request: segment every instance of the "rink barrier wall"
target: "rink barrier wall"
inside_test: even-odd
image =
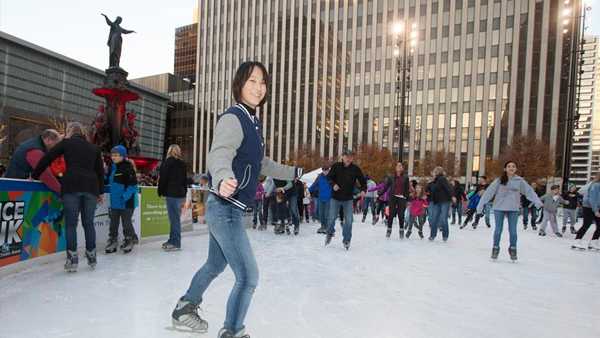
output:
[[[48,263],[64,257],[56,254],[65,250],[64,223],[62,204],[60,197],[38,181],[0,178],[0,275],[28,268],[34,265]],[[156,187],[140,187],[138,198],[139,204],[134,213],[133,224],[142,244],[168,239],[169,230],[168,219],[166,211],[164,199],[158,198]],[[194,216],[191,209],[184,209],[182,216],[182,236],[192,235],[194,236],[207,234],[207,227],[203,222],[204,205],[202,192],[200,193],[189,190],[187,194],[196,197],[193,204]],[[104,199],[97,207],[94,220],[97,242],[99,246],[107,240],[110,222],[108,217],[109,203],[109,195],[105,194]],[[82,226],[78,226],[78,248],[83,248],[85,244]],[[193,218],[197,219],[197,223],[193,224]]]

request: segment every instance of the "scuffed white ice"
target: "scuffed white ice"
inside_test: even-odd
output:
[[[247,319],[248,332],[255,338],[342,338],[455,337],[459,338],[554,337],[600,337],[600,253],[571,251],[570,239],[540,238],[535,232],[519,230],[519,263],[510,263],[506,252],[508,235],[505,231],[499,262],[490,262],[491,230],[486,228],[460,230],[452,225],[450,241],[446,243],[419,240],[414,232],[412,239],[399,241],[395,226],[393,239],[386,240],[384,227],[355,223],[351,251],[342,250],[340,231],[329,248],[323,247],[323,236],[315,234],[316,226],[302,225],[301,236],[276,236],[271,232],[249,230],[261,272],[260,282]],[[234,277],[229,270],[214,282],[205,295],[204,315],[210,322],[210,332],[204,335],[170,331],[170,313],[179,296],[184,293],[194,273],[204,262],[207,252],[207,235],[183,238],[183,251],[173,253],[163,253],[158,242],[135,247],[133,254],[100,255],[97,271],[90,271],[81,256],[79,273],[67,274],[62,271],[62,262],[56,262],[34,268],[0,279],[0,337],[215,337],[224,319],[225,304]],[[103,248],[103,239],[99,239],[99,248]]]

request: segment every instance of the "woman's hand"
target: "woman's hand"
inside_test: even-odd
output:
[[[220,195],[225,197],[229,197],[234,193],[237,188],[238,184],[237,180],[233,178],[222,180],[219,186],[219,193]]]

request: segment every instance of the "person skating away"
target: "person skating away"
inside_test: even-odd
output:
[[[453,180],[451,185],[453,189],[452,196],[452,218],[451,225],[459,224],[459,226],[462,222],[463,210],[463,203],[466,199],[464,189],[457,180]],[[458,223],[457,222],[458,219]]]
[[[380,216],[384,218],[385,224],[387,224],[387,219],[385,214],[385,210],[388,204],[389,198],[389,190],[386,183],[388,179],[387,175],[383,181],[370,189],[368,191],[377,193],[377,206],[375,214],[376,214],[375,218],[373,221],[373,225],[377,224],[380,218]]]
[[[433,170],[432,175],[434,178],[432,182],[430,182],[427,188],[429,195],[430,204],[428,209],[429,213],[429,222],[431,231],[429,239],[430,241],[434,241],[437,235],[438,229],[441,229],[444,243],[449,237],[448,216],[452,194],[452,189],[445,175],[444,169],[441,167],[437,167]]]
[[[541,208],[543,204],[531,186],[521,177],[516,175],[517,169],[517,164],[512,161],[507,161],[504,166],[504,170],[502,176],[494,181],[485,192],[480,201],[477,207],[477,213],[481,215],[484,207],[490,200],[494,199],[493,207],[495,220],[495,229],[493,237],[492,259],[497,259],[500,249],[500,242],[505,218],[508,219],[510,241],[509,252],[510,257],[513,261],[517,260],[517,225],[519,213],[521,195],[525,195],[536,207]]]
[[[562,233],[564,234],[567,228],[567,224],[570,224],[570,230],[571,234],[576,234],[575,224],[577,223],[577,209],[580,205],[579,201],[581,200],[582,196],[578,192],[577,186],[571,185],[568,191],[563,194],[562,198],[569,202],[568,204],[563,206],[563,222]]]
[[[330,168],[328,165],[322,167],[322,172],[313,183],[309,189],[312,194],[317,196],[317,215],[319,219],[321,225],[317,232],[317,233],[322,234],[326,234],[329,226],[329,221],[330,205],[332,194],[332,190],[331,185],[327,176],[329,172]]]
[[[361,191],[360,195],[364,196],[367,185],[364,175],[359,167],[353,163],[354,153],[350,150],[345,150],[342,156],[342,161],[335,163],[332,167],[327,177],[333,188],[332,198],[330,203],[329,226],[326,237],[325,245],[330,244],[335,232],[335,223],[340,207],[344,213],[342,225],[343,229],[343,244],[347,251],[350,246],[352,235],[353,209],[352,211],[353,195],[353,190],[358,181]]]
[[[546,236],[546,229],[549,222],[555,235],[560,238],[562,235],[558,227],[556,214],[559,206],[562,205],[567,205],[570,203],[563,199],[560,194],[560,185],[553,185],[550,192],[542,196],[541,200],[543,204],[544,213],[544,217],[542,223],[540,227],[539,236]]]
[[[253,229],[257,229],[258,225],[258,230],[262,230],[266,229],[266,224],[263,218],[263,204],[265,193],[263,182],[259,181],[257,185],[257,190],[255,196],[255,206],[253,209]]]
[[[586,193],[584,193],[582,205],[583,211],[583,226],[577,231],[574,243],[572,245],[573,249],[585,250],[586,247],[583,243],[583,238],[593,222],[594,224],[595,222],[596,228],[588,245],[587,244],[587,249],[596,251],[600,251],[600,245],[599,241],[600,235],[600,171],[595,174],[594,181],[590,184]]]
[[[265,193],[263,201],[263,215],[265,226],[269,223],[269,219],[271,220],[271,224],[276,228],[276,223],[275,200],[276,188],[272,177],[267,177],[263,183],[263,188],[264,186]]]
[[[475,219],[472,225],[473,229],[476,229],[480,220],[482,216],[476,212],[477,210],[477,206],[480,200],[483,195],[485,190],[480,190],[474,192],[469,198],[469,202],[467,208],[466,215],[465,213],[466,218],[463,224],[460,228],[461,229],[465,228],[473,219],[474,216]]]
[[[423,227],[425,223],[426,219],[426,210],[429,205],[429,203],[425,195],[423,187],[420,185],[416,185],[412,194],[413,197],[410,200],[409,207],[408,228],[406,234],[406,238],[409,239],[412,233],[413,226],[417,228],[419,237],[422,239],[424,238],[423,231]]]
[[[374,223],[376,216],[376,190],[371,190],[377,185],[373,179],[367,175],[366,179],[367,181],[367,191],[364,198],[363,209],[363,215],[362,222],[365,223],[369,208],[371,209],[372,216],[372,220]]]
[[[390,191],[389,198],[389,204],[390,214],[387,221],[386,237],[388,238],[391,236],[393,223],[395,218],[398,217],[399,223],[399,235],[400,239],[404,238],[405,213],[407,202],[412,190],[412,186],[407,173],[405,173],[405,167],[400,161],[396,165],[394,175],[390,177],[386,183],[387,187],[386,188]]]
[[[196,332],[206,332],[209,324],[197,314],[197,310],[204,298],[205,292],[211,283],[229,265],[233,271],[236,280],[227,302],[226,315],[223,327],[218,334],[218,338],[251,338],[245,332],[245,318],[258,282],[258,268],[250,242],[243,223],[243,218],[246,211],[253,206],[259,175],[270,176],[277,179],[291,180],[302,175],[302,169],[278,164],[264,156],[264,142],[262,138],[261,124],[255,110],[266,102],[268,87],[268,74],[264,66],[257,62],[245,62],[239,68],[234,77],[232,86],[234,99],[238,103],[219,115],[210,152],[207,156],[207,165],[211,178],[211,193],[207,201],[206,210],[206,220],[209,231],[209,244],[207,260],[203,267],[195,274],[185,295],[180,298],[171,316],[173,324],[177,327],[189,329]]]
[[[110,219],[109,238],[105,250],[106,254],[116,253],[118,246],[118,234],[119,224],[121,224],[124,238],[122,245],[120,247],[124,254],[131,252],[138,239],[134,229],[132,219],[134,211],[137,206],[137,193],[138,189],[136,172],[134,167],[127,157],[127,151],[124,146],[119,145],[112,148],[111,153],[112,164],[107,179],[108,184],[110,187],[110,208],[109,213]]]

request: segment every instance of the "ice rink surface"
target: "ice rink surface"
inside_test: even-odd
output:
[[[330,247],[323,247],[323,237],[314,233],[318,226],[303,224],[300,236],[276,236],[271,232],[249,231],[261,273],[258,288],[247,318],[247,332],[254,338],[396,338],[445,337],[468,338],[547,337],[600,338],[600,253],[571,251],[570,246],[572,234],[563,239],[552,236],[538,237],[536,231],[519,229],[519,262],[510,263],[507,252],[508,233],[505,228],[499,261],[490,262],[492,230],[485,227],[460,229],[451,225],[450,242],[420,240],[415,232],[409,240],[399,240],[396,225],[392,238],[385,239],[385,227],[355,222],[352,248],[348,252],[343,249],[339,231]],[[202,315],[211,323],[208,334],[189,334],[170,330],[170,314],[178,298],[185,292],[194,273],[204,262],[207,252],[208,236],[192,236],[183,238],[183,251],[165,254],[160,248],[160,242],[137,246],[132,254],[100,255],[97,270],[91,271],[80,256],[79,272],[67,275],[62,268],[62,260],[34,267],[18,273],[0,278],[0,337],[79,337],[215,337],[223,322],[226,299],[233,282],[233,276],[229,269],[213,283],[205,295]],[[105,239],[99,239],[99,248],[103,249]]]

